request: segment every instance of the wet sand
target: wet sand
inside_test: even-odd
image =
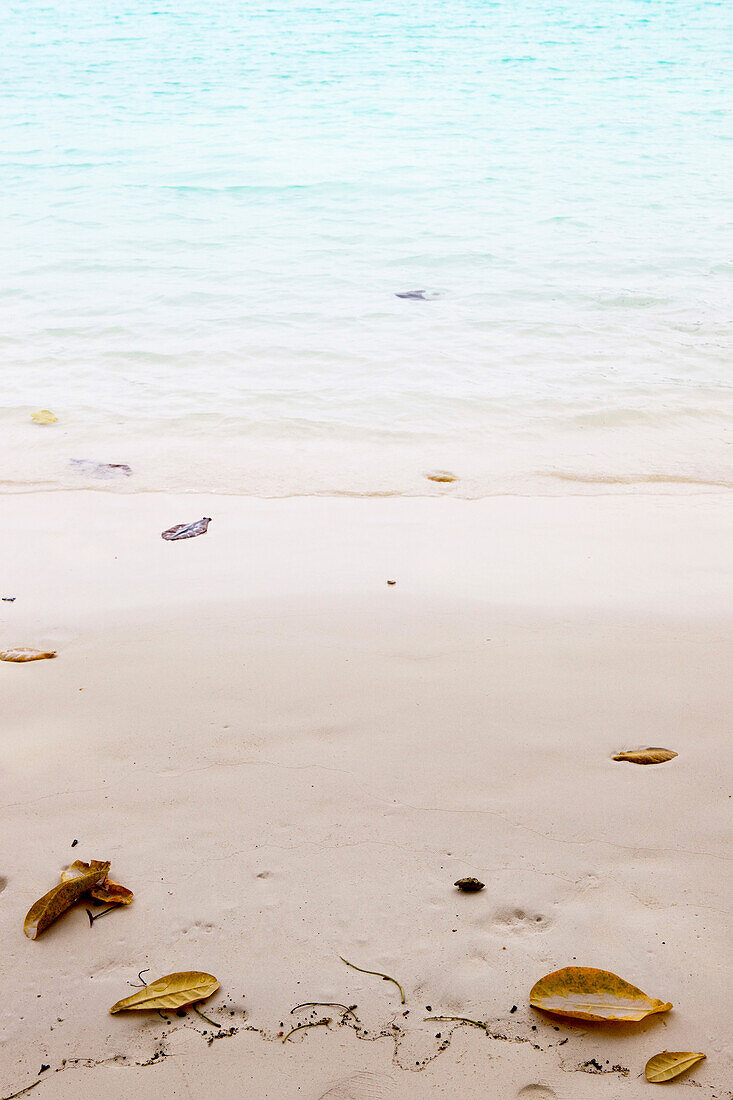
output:
[[[644,1062],[662,1048],[706,1051],[708,1058],[665,1095],[730,1097],[732,1058],[726,1037],[729,869],[733,510],[728,495],[451,500],[291,499],[108,494],[84,491],[5,497],[0,584],[0,645],[57,649],[56,660],[0,668],[3,714],[3,979],[0,1096],[40,1081],[32,1098],[76,1098],[89,1090],[116,1097],[376,1098],[446,1096],[577,1100],[647,1096]],[[544,973],[574,963],[611,969],[675,1009],[637,1025],[574,1024],[543,1016],[528,1006],[530,986]],[[112,860],[112,877],[136,891],[133,904],[90,925],[82,905],[32,943],[21,931],[26,909],[75,858]],[[179,969],[216,974],[222,988],[201,1009],[223,1027],[220,1039],[198,1016],[108,1015],[145,967],[148,980]],[[611,761],[613,752],[642,745],[665,745],[680,754],[668,764],[645,768]],[[205,536],[169,544],[162,530],[211,515]],[[338,1009],[290,1010],[311,1000],[356,1005],[357,1023]],[[344,966],[339,957],[398,978],[405,990]],[[461,895],[452,882],[471,874],[487,884],[479,894]],[[486,1020],[486,1029],[424,1019],[434,1014]],[[333,1021],[281,1042],[289,1028],[328,1017]]]

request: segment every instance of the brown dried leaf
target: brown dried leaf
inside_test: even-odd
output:
[[[109,1012],[114,1013],[125,1010],[173,1010],[186,1007],[206,999],[218,989],[220,983],[212,975],[200,972],[180,972],[162,977],[113,1005]]]
[[[113,882],[107,879],[91,888],[90,893],[95,900],[109,904],[130,904],[134,896],[133,892],[121,885]],[[61,882],[71,881],[87,873],[91,866],[83,861],[77,860],[62,872]]]
[[[35,903],[27,913],[24,923],[24,933],[31,939],[36,939],[49,925],[93,887],[105,879],[110,867],[110,862],[92,861],[89,870],[59,883]]]
[[[649,1059],[645,1068],[645,1075],[647,1080],[652,1083],[663,1083],[672,1080],[688,1070],[707,1057],[704,1053],[682,1052],[670,1052],[665,1050]]]
[[[13,663],[22,663],[45,659],[51,659],[56,657],[56,651],[43,651],[31,648],[22,647],[0,650],[0,660]]]
[[[426,475],[427,479],[439,483],[451,483],[459,480],[456,476],[446,471],[438,471],[434,473]]]
[[[582,1019],[604,1021],[639,1021],[651,1014],[672,1010],[672,1004],[651,998],[636,987],[611,972],[596,968],[571,966],[563,968],[544,977],[535,984],[530,993],[530,1003],[533,1007],[558,1015]]]
[[[656,747],[646,747],[642,748],[621,752],[613,756],[613,760],[618,761],[626,761],[644,765],[657,764],[668,761],[678,756],[676,752],[668,749]]]
[[[161,537],[165,540],[171,541],[190,538],[206,533],[208,525],[211,521],[211,517],[204,517],[200,520],[186,524],[178,524],[163,532]]]

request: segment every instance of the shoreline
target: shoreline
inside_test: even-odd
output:
[[[58,658],[28,666],[0,665],[6,723],[5,885],[0,908],[6,952],[0,1094],[40,1082],[32,1096],[67,1100],[90,1086],[121,1097],[194,1095],[333,1098],[464,1096],[631,1099],[651,1094],[640,1073],[648,1056],[664,1048],[706,1051],[709,1058],[667,1092],[681,1098],[692,1081],[726,1098],[732,1051],[719,1032],[728,997],[720,961],[731,947],[725,922],[730,695],[726,682],[733,650],[733,513],[727,495],[450,500],[135,495],[82,491],[6,495],[0,595],[0,643],[57,648]],[[528,1006],[529,987],[545,972],[573,964],[604,967],[675,1005],[668,1017],[631,1025],[581,1025],[545,1017]],[[31,943],[21,933],[24,912],[74,858],[111,859],[113,877],[136,892],[131,906],[90,927],[81,906]],[[210,1043],[197,1017],[108,1016],[144,966],[152,978],[180,969],[209,970],[222,984],[202,1011],[236,1031]],[[357,1004],[361,1031],[333,1022],[281,1043],[293,1006],[310,1000]],[[640,744],[665,744],[680,756],[651,769],[610,761],[613,752]],[[159,538],[164,528],[212,515],[208,534],[173,545]],[[345,967],[338,956],[399,978],[408,1002],[402,1007],[394,987]],[[431,1013],[485,1019],[489,1028],[425,1023]],[[476,874],[487,887],[478,895],[459,895],[452,882]]]

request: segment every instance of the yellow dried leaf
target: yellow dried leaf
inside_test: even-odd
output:
[[[94,886],[105,879],[110,867],[110,862],[92,861],[88,871],[58,884],[35,903],[27,913],[24,923],[24,933],[31,939],[35,939],[57,918]]]
[[[706,1057],[705,1053],[682,1052],[674,1052],[664,1051],[649,1059],[645,1068],[645,1075],[647,1080],[652,1083],[662,1083],[672,1080],[694,1066]]]
[[[626,761],[644,765],[656,764],[668,761],[678,756],[676,752],[668,749],[656,747],[647,747],[621,752],[613,756],[613,760],[618,761]]]
[[[56,658],[56,651],[41,651],[36,649],[23,647],[17,647],[0,651],[0,660],[15,663],[21,663],[38,660]]]
[[[134,896],[133,892],[121,885],[113,882],[106,877],[104,881],[92,887],[90,891],[91,897],[98,901],[110,904],[130,904]],[[70,881],[83,875],[89,871],[90,865],[78,859],[61,873],[61,882]]]
[[[181,972],[162,977],[144,987],[132,995],[119,1001],[110,1009],[111,1014],[126,1010],[174,1010],[187,1007],[210,997],[219,987],[218,979],[209,974],[198,972]]]
[[[649,997],[639,989],[613,973],[597,968],[572,966],[563,968],[544,977],[535,984],[530,993],[530,1004],[534,1007],[558,1015],[590,1020],[616,1021],[639,1021],[651,1014],[670,1010],[673,1005]]]
[[[56,423],[58,419],[50,410],[40,410],[31,414],[31,418],[34,423],[44,425]]]

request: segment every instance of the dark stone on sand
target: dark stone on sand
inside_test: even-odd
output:
[[[477,892],[483,889],[485,884],[484,884],[477,879],[472,877],[457,880],[454,885],[464,892]]]

